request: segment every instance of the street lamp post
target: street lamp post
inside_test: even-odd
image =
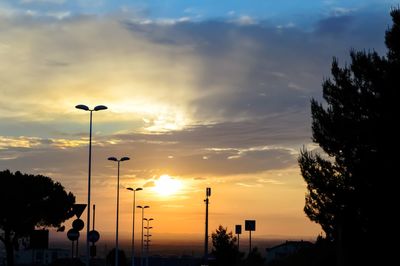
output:
[[[204,257],[205,265],[208,265],[208,239],[209,241],[208,234],[208,212],[209,198],[211,195],[211,188],[207,187],[206,190],[206,198],[204,201],[206,205],[206,209],[205,226],[205,235],[204,252]]]
[[[118,236],[119,214],[119,188],[120,170],[120,162],[130,160],[130,158],[128,157],[123,157],[120,159],[118,159],[114,157],[109,157],[108,160],[117,162],[118,166],[117,179],[117,199],[116,218],[116,236],[115,261],[115,266],[118,266],[119,259],[119,255]]]
[[[141,205],[137,206],[137,208],[141,208],[142,210],[142,225],[141,240],[141,266],[143,266],[143,250],[144,252],[143,245],[143,230],[144,226],[143,228],[144,213],[144,209],[149,208],[151,207],[149,206],[139,206]]]
[[[90,211],[91,205],[90,201],[91,189],[91,158],[92,136],[92,113],[93,111],[97,111],[106,110],[107,108],[106,106],[102,105],[96,105],[94,109],[90,109],[88,106],[81,104],[75,106],[75,108],[86,111],[90,111],[90,123],[89,144],[89,153],[88,174],[88,190],[87,211],[87,222],[86,226],[87,230],[86,239],[86,266],[89,266],[90,262],[90,243],[89,239],[90,223]]]
[[[133,192],[133,203],[132,226],[132,236],[131,253],[131,260],[132,266],[134,266],[134,237],[135,219],[135,195],[136,191],[139,191],[143,189],[141,188],[134,188],[128,187],[127,190],[129,190]]]
[[[153,228],[149,226],[150,221],[155,220],[152,218],[144,218],[142,219],[147,221],[147,227],[144,228],[147,230],[146,239],[146,266],[148,266],[149,247],[149,242],[150,242],[149,238],[151,235],[149,234],[149,230]]]

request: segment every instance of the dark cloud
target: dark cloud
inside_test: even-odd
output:
[[[353,16],[347,15],[343,15],[345,16],[336,16],[327,18],[322,20],[318,22],[316,30],[316,33],[320,35],[326,35],[345,36],[350,32],[352,31],[353,26],[355,18]]]
[[[191,105],[198,118],[203,119],[214,117],[231,120],[242,117],[251,118],[267,114],[285,112],[289,110],[303,111],[308,107],[310,97],[320,97],[322,79],[328,76],[332,57],[336,56],[344,62],[348,60],[348,53],[351,48],[362,48],[384,51],[383,34],[388,22],[387,14],[368,13],[364,10],[339,16],[335,15],[320,20],[315,26],[314,30],[303,29],[298,27],[278,28],[266,22],[253,25],[242,26],[224,21],[209,21],[196,23],[188,22],[160,26],[156,24],[142,25],[124,21],[125,26],[133,32],[138,33],[155,43],[170,46],[186,46],[191,47],[199,60],[202,67],[198,74],[198,96],[192,101]]]

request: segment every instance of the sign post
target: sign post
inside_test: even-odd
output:
[[[250,254],[252,249],[251,240],[251,232],[256,230],[256,221],[254,220],[245,220],[245,230],[248,231],[249,231],[249,254]]]
[[[237,235],[238,242],[237,247],[238,245],[238,252],[240,249],[240,244],[239,239],[240,241],[239,237],[242,232],[242,225],[235,225],[235,232]]]

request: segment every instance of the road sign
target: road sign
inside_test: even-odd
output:
[[[80,217],[85,209],[87,205],[88,204],[74,204],[72,208],[74,213],[77,217],[77,218],[81,218]]]
[[[89,241],[93,243],[97,242],[100,239],[100,235],[98,231],[94,230],[93,230],[89,232],[88,237]]]
[[[256,229],[256,221],[254,220],[245,220],[245,230],[248,231],[255,231]]]
[[[79,231],[78,231],[74,229],[70,229],[67,233],[67,236],[69,240],[73,241],[78,240],[78,239],[80,235]]]
[[[76,229],[78,231],[82,230],[84,227],[84,223],[81,219],[77,219],[73,221],[72,225],[73,229]]]
[[[240,225],[235,225],[235,233],[237,234],[241,234],[242,232],[242,226]]]

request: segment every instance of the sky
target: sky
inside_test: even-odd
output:
[[[399,5],[399,1],[369,0],[289,0],[164,1],[46,0],[1,0],[0,9],[0,169],[47,175],[75,194],[77,203],[87,203],[89,113],[75,108],[78,103],[92,107],[105,104],[109,109],[93,113],[93,148],[91,200],[96,206],[96,228],[103,236],[115,233],[117,176],[117,164],[106,158],[127,156],[132,159],[120,163],[120,239],[130,240],[132,221],[132,194],[126,187],[143,187],[136,195],[136,205],[150,205],[144,216],[154,218],[152,237],[191,234],[195,238],[204,233],[205,189],[211,186],[210,209],[210,231],[214,231],[220,224],[233,231],[235,223],[244,225],[245,219],[256,220],[255,237],[314,238],[323,231],[318,225],[308,220],[303,211],[306,186],[300,174],[297,158],[303,146],[311,150],[318,148],[311,140],[310,99],[321,99],[323,79],[329,78],[332,58],[337,57],[341,65],[348,63],[350,49],[376,51],[385,55],[384,34],[390,25],[390,9]],[[137,212],[136,229],[140,226],[140,212]]]

